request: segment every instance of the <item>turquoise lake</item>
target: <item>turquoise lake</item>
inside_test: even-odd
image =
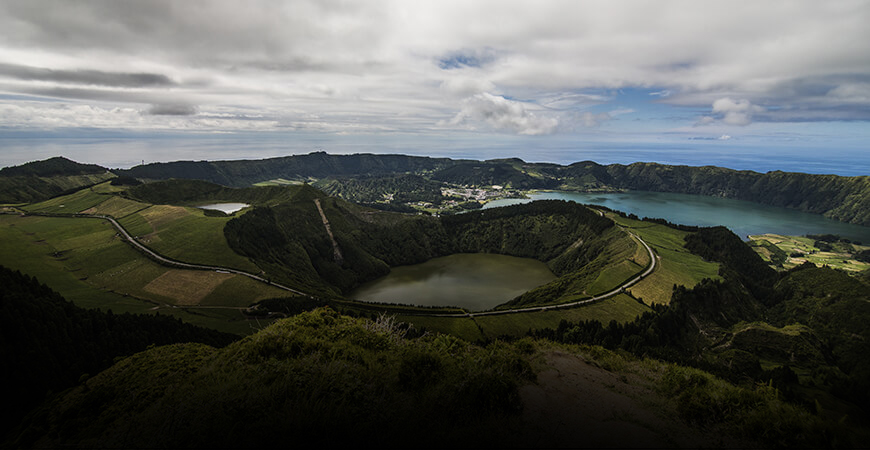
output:
[[[427,306],[458,306],[471,310],[485,310],[506,302],[533,288],[552,281],[555,277],[544,264],[537,260],[490,254],[459,254],[431,260],[421,264],[393,268],[387,276],[363,285],[347,296],[359,300],[389,303],[402,303]],[[585,204],[595,204],[644,217],[663,218],[674,223],[702,226],[725,225],[745,240],[748,235],[771,233],[787,235],[826,234],[837,234],[855,241],[870,243],[870,228],[831,220],[819,215],[743,201],[684,194],[633,191],[620,193],[539,192],[531,194],[529,199],[501,199],[489,203],[483,208],[490,208],[547,199],[569,200]]]
[[[643,217],[663,218],[673,223],[702,226],[724,225],[745,240],[750,235],[769,233],[798,236],[809,234],[836,234],[855,241],[870,243],[870,227],[839,222],[820,215],[745,201],[695,195],[638,191],[614,193],[585,193],[555,191],[532,193],[529,199],[502,199],[485,204],[484,209],[546,199],[567,200],[585,204],[595,204]]]

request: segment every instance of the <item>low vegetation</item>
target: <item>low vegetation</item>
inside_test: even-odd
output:
[[[153,262],[122,241],[108,222],[97,219],[8,215],[0,215],[0,238],[5,249],[0,254],[0,263],[37,277],[77,305],[83,307],[134,313],[161,313],[182,317],[185,321],[240,334],[249,334],[252,326],[243,318],[242,310],[255,300],[290,295],[284,291],[241,276],[204,271],[171,269]],[[220,306],[229,309],[190,309],[199,306]],[[172,306],[187,306],[183,310]],[[199,298],[191,304],[190,299]]]
[[[88,186],[24,206],[7,207],[0,217],[1,263],[34,275],[76,304],[104,309],[83,311],[29,277],[2,270],[2,358],[21,371],[3,371],[14,407],[6,409],[8,432],[29,409],[38,405],[3,443],[5,447],[213,446],[346,445],[363,441],[382,446],[406,445],[428,435],[427,445],[528,445],[540,436],[539,424],[522,413],[534,391],[573,394],[592,369],[606,371],[596,389],[625,390],[659,422],[693,435],[692,439],[663,441],[684,445],[799,446],[828,447],[859,446],[870,438],[866,425],[870,406],[870,366],[867,362],[870,272],[857,270],[870,259],[868,248],[827,234],[807,237],[759,236],[748,246],[724,227],[696,228],[555,201],[436,217],[374,210],[333,197],[304,184],[233,189],[201,181],[176,180],[138,185],[132,177]],[[767,185],[772,203],[815,211],[821,207],[815,195],[796,207],[792,194],[775,190],[765,183],[794,179],[811,186],[820,178],[651,165],[607,166],[584,162],[567,167],[508,160],[473,162],[365,155],[346,158],[314,153],[272,162],[188,163],[143,166],[156,179],[177,169],[206,178],[307,180],[333,178],[321,186],[346,196],[367,194],[377,204],[377,190],[389,184],[409,196],[435,196],[438,183],[500,183],[507,187],[550,186],[608,190],[628,185],[682,192],[716,190],[689,175],[703,174],[739,198]],[[619,286],[653,261],[634,234],[652,246],[658,266],[653,274],[618,295],[581,307],[490,316],[466,315],[459,309],[358,303],[341,297],[353,286],[386,273],[390,267],[459,252],[494,252],[543,260],[560,277],[502,307],[549,305],[588,298]],[[123,241],[106,220],[69,216],[76,213],[111,215],[149,247],[178,260],[241,268],[314,295],[301,297],[232,273],[182,270],[154,263]],[[829,216],[862,206],[860,197],[836,200],[862,179],[823,179],[832,199]],[[58,161],[9,175],[54,179],[113,174],[71,173],[81,168]],[[244,202],[253,206],[230,216],[195,209],[204,202]],[[181,324],[177,317],[250,336],[224,347],[233,337]],[[570,369],[553,365],[556,353],[574,361]],[[642,420],[620,416],[613,419],[631,428]],[[363,168],[372,172],[367,180],[348,179]],[[146,318],[123,313],[150,311]]]
[[[656,441],[704,446],[837,447],[858,445],[867,436],[816,410],[791,403],[772,385],[737,386],[704,371],[589,345],[567,345],[525,338],[511,343],[496,341],[480,347],[441,333],[412,337],[408,329],[390,318],[354,319],[327,309],[317,309],[278,322],[256,334],[220,349],[200,344],[177,344],[152,348],[124,359],[36,409],[5,444],[16,447],[283,447],[290,441],[305,445],[349,445],[363,441],[383,447],[405,446],[426,436],[426,446],[529,446],[539,442],[541,423],[523,412],[528,408],[558,408],[533,399],[527,387],[556,388],[571,401],[582,402],[612,390],[639,407],[632,412],[658,424],[650,430]],[[562,373],[559,384],[538,374],[553,369],[550,357],[554,352],[576,361],[578,373]],[[642,423],[635,416],[610,418],[625,430],[607,440],[612,445],[625,444]],[[579,410],[550,413],[554,421],[584,422],[577,414],[595,414]],[[615,381],[609,386],[584,381],[599,374]],[[545,442],[552,445],[576,445],[548,435]],[[585,421],[598,424],[602,418],[589,416]]]
[[[701,229],[687,237],[687,247],[722,264],[720,281],[704,280],[692,289],[678,288],[668,306],[659,306],[632,322],[562,321],[557,328],[535,330],[532,335],[561,342],[593,344],[697,367],[744,386],[767,384],[776,388],[794,411],[816,421],[812,414],[840,420],[844,428],[866,434],[863,424],[870,401],[870,371],[863,355],[870,350],[866,324],[870,317],[869,285],[841,271],[805,264],[780,275],[767,267],[759,257],[736,237],[725,229]],[[686,414],[692,415],[711,410],[719,400],[715,397],[686,405]],[[818,439],[830,439],[825,445],[838,445],[839,436],[831,429],[823,433],[835,433]],[[789,445],[788,432],[783,432],[772,445]],[[756,404],[760,398],[751,396],[734,402]],[[693,396],[708,388],[705,380]],[[797,423],[782,423],[783,431]],[[722,406],[728,411],[737,406]],[[684,392],[685,386],[672,392]],[[757,428],[757,436],[765,433]]]
[[[24,412],[40,403],[49,391],[58,392],[75,385],[82,380],[109,367],[117,357],[127,356],[145,350],[148,346],[169,344],[177,342],[199,342],[217,346],[224,346],[235,340],[236,336],[185,324],[179,320],[164,316],[120,314],[77,307],[46,286],[30,277],[0,266],[0,339],[0,355],[4,368],[0,373],[0,384],[3,388],[4,405],[0,429],[0,436],[19,421]]]
[[[832,235],[799,237],[770,234],[751,236],[749,245],[770,265],[779,270],[790,269],[809,262],[817,266],[825,266],[843,270],[853,273],[858,273],[870,269],[870,247]]]
[[[95,185],[116,176],[106,169],[96,165],[89,165],[77,163],[61,157],[56,157],[47,160],[31,162],[18,166],[3,168],[0,172],[0,204],[16,204],[36,202],[79,190],[83,187]]]
[[[231,248],[253,260],[277,281],[299,287],[304,291],[327,296],[345,293],[363,282],[385,275],[391,266],[419,263],[434,257],[457,253],[487,252],[534,258],[546,262],[558,276],[577,278],[580,271],[590,272],[585,279],[592,277],[592,271],[605,267],[618,255],[601,251],[624,239],[627,253],[634,254],[636,244],[624,234],[609,230],[613,222],[575,203],[554,201],[481,211],[446,217],[411,216],[370,210],[324,195],[311,187],[300,187],[293,200],[273,207],[257,208],[228,222],[224,231]],[[320,201],[341,256],[339,260],[314,200]],[[586,285],[575,283],[560,289],[569,296]],[[527,297],[516,304],[536,304],[536,297]]]
[[[362,441],[379,446],[393,446],[426,438],[426,445],[508,445],[507,435],[522,409],[519,386],[535,379],[527,356],[513,346],[496,342],[481,348],[447,335],[430,335],[415,339],[404,338],[405,331],[389,318],[373,321],[350,318],[322,308],[277,323],[221,350],[199,344],[174,345],[155,348],[125,359],[66,394],[51,407],[37,413],[16,442],[16,446],[163,447],[217,447],[256,448],[284,446],[291,441],[303,446],[348,445]]]

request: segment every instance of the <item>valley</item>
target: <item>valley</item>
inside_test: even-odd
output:
[[[247,338],[243,342],[274,336],[277,347],[241,350],[251,362],[269,353],[289,365],[301,347],[284,342],[284,327],[300,330],[316,322],[311,349],[323,345],[325,332],[335,352],[393,349],[397,363],[422,380],[456,356],[450,349],[487,347],[513,369],[494,375],[511,392],[528,382],[526,364],[578,367],[560,354],[582,352],[618,379],[625,392],[634,392],[664,408],[643,420],[654,424],[662,411],[690,424],[700,407],[743,411],[734,416],[716,413],[706,418],[732,440],[746,429],[757,407],[772,408],[792,422],[776,434],[778,440],[803,427],[823,427],[830,436],[864,436],[867,430],[854,424],[866,418],[868,367],[861,357],[866,350],[867,248],[860,241],[864,226],[838,223],[846,228],[825,227],[833,221],[806,222],[796,210],[778,210],[754,227],[777,223],[792,215],[816,233],[804,238],[773,234],[739,236],[725,227],[704,227],[719,222],[740,224],[757,211],[743,202],[670,193],[624,192],[574,193],[525,189],[546,179],[545,170],[532,166],[524,168],[527,180],[502,167],[525,167],[518,161],[483,162],[470,172],[444,161],[413,174],[389,175],[408,162],[397,157],[375,177],[333,179],[308,174],[306,183],[263,183],[259,186],[229,187],[197,179],[139,180],[128,176],[105,179],[40,201],[4,204],[0,220],[0,265],[32,275],[76,305],[109,314],[132,313],[163,316]],[[205,356],[224,351],[203,347],[161,348],[128,360],[129,370],[146,371],[169,364],[194,372]],[[401,288],[384,297],[372,297],[364,292],[386,276],[441,279],[433,284]],[[511,293],[480,303],[494,288],[478,284],[479,269],[505,278],[488,281]],[[749,401],[752,406],[711,399],[704,385]],[[530,265],[507,271],[508,260],[534,263],[542,278],[529,277]],[[398,390],[430,389],[400,376]],[[493,184],[470,187],[452,183],[470,182],[470,175]],[[451,289],[467,283],[469,304]],[[805,405],[814,406],[819,418],[802,416]],[[431,264],[425,275],[409,275],[422,264]],[[459,282],[446,269],[457,270],[470,278]],[[846,432],[824,418],[847,421]],[[118,383],[111,374],[92,383]],[[329,169],[348,172],[359,168],[338,165]],[[510,288],[507,284],[522,279],[528,284]],[[463,366],[467,373],[483,373],[473,366]],[[85,399],[81,391],[66,400]],[[495,164],[492,171],[477,170]]]

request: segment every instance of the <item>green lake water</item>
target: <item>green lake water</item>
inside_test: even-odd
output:
[[[459,306],[473,311],[486,310],[508,301],[535,287],[548,283],[556,278],[545,264],[533,259],[494,254],[455,254],[430,260],[420,264],[392,268],[391,274],[363,285],[347,296],[358,300],[390,303],[401,303],[425,306]]]
[[[829,219],[823,216],[785,208],[763,205],[753,202],[695,195],[669,193],[634,191],[615,193],[583,193],[554,191],[531,194],[529,199],[502,199],[485,204],[484,209],[544,199],[567,200],[585,204],[595,204],[643,217],[663,218],[673,223],[702,226],[725,225],[744,240],[750,235],[769,233],[797,236],[809,234],[836,234],[855,241],[870,243],[870,228]]]
[[[536,260],[489,254],[458,254],[431,260],[421,264],[393,268],[390,274],[360,287],[348,296],[359,300],[432,306],[458,306],[471,310],[486,310],[506,302],[527,291],[556,278],[544,264]],[[595,204],[644,217],[658,217],[680,224],[704,226],[724,225],[744,239],[749,235],[768,233],[799,236],[809,234],[837,234],[855,241],[870,243],[870,228],[836,221],[819,215],[743,201],[683,194],[632,191],[621,193],[540,192],[532,194],[530,199],[503,199],[488,203],[484,208],[490,208],[545,199],[567,200],[587,204]]]

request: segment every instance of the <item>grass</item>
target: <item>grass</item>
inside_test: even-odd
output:
[[[155,294],[168,296],[175,300],[175,305],[198,305],[203,298],[211,293],[225,281],[236,275],[211,272],[203,272],[199,273],[194,271],[177,269],[169,269],[143,287],[144,290]]]
[[[643,299],[646,304],[669,304],[674,285],[680,285],[690,288],[705,278],[718,279],[719,264],[706,261],[698,255],[694,255],[684,248],[685,236],[690,233],[671,228],[663,225],[629,219],[613,214],[607,215],[622,226],[639,235],[654,251],[659,258],[658,266],[652,274],[632,287],[628,290],[634,297]]]
[[[295,185],[299,185],[305,183],[302,181],[287,180],[282,178],[275,179],[259,182],[254,184],[254,186],[262,187],[263,186],[276,186]]]
[[[40,446],[53,447],[77,446],[97,448],[161,447],[184,448],[193,446],[269,448],[300,441],[304,447],[343,447],[362,440],[383,448],[427,436],[427,443],[445,447],[503,444],[512,421],[521,411],[520,387],[535,377],[526,356],[508,344],[494,343],[482,349],[449,336],[432,336],[407,340],[391,321],[354,319],[321,309],[276,322],[258,333],[217,350],[200,344],[181,344],[152,348],[118,361],[113,367],[87,380],[85,385],[64,393],[41,418],[56,422],[36,425],[46,430],[61,430]]]
[[[113,195],[108,197],[107,199],[98,205],[83,211],[82,213],[104,215],[108,215],[118,219],[122,218],[146,208],[151,205],[138,202]]]
[[[219,287],[205,296],[199,301],[199,305],[206,306],[223,306],[246,307],[255,302],[269,298],[289,297],[294,295],[294,294],[266,285],[245,276],[237,275],[231,275],[219,285]]]
[[[125,191],[130,187],[125,185],[118,186],[112,185],[111,182],[105,182],[94,186],[91,188],[94,192],[106,194],[112,194]]]
[[[237,254],[230,248],[223,233],[224,226],[232,217],[210,217],[205,215],[203,211],[197,208],[162,205],[153,205],[145,209],[134,213],[118,221],[133,235],[140,238],[140,242],[167,257],[185,262],[234,268],[254,273],[260,272],[259,268],[247,258]]]
[[[88,308],[111,309],[117,313],[154,313],[153,307],[160,305],[171,305],[160,309],[160,313],[179,317],[188,322],[224,331],[249,334],[252,325],[242,320],[239,310],[179,308],[171,307],[179,304],[200,303],[204,306],[244,307],[263,298],[289,296],[287,292],[241,276],[202,271],[171,269],[157,264],[143,256],[121,240],[108,222],[98,219],[0,215],[0,240],[3,249],[0,253],[0,264],[23,272],[35,277],[79,306]]]
[[[686,423],[699,428],[711,436],[729,436],[738,440],[729,445],[771,448],[807,447],[812,448],[863,447],[868,434],[864,426],[849,428],[848,418],[841,414],[827,415],[818,413],[817,408],[807,408],[785,401],[781,392],[767,384],[735,385],[704,371],[648,358],[638,358],[621,351],[611,351],[598,346],[559,344],[546,341],[534,341],[538,351],[553,350],[575,354],[594,365],[613,373],[614,377],[637,388],[621,390],[667,417],[677,417]]]
[[[418,316],[396,315],[397,321],[413,324],[416,328],[421,329],[425,328],[428,331],[443,333],[455,336],[470,342],[483,341],[486,337],[478,326],[474,319],[466,317],[451,318]]]
[[[622,323],[634,320],[638,316],[650,310],[625,294],[621,294],[589,305],[568,309],[543,311],[493,316],[476,317],[475,319],[487,337],[494,338],[505,335],[516,336],[522,336],[530,329],[556,328],[561,320],[577,321],[586,320],[597,320],[605,324],[613,320]]]
[[[37,217],[0,216],[0,240],[2,247],[0,254],[0,264],[36,277],[43,283],[62,294],[69,300],[82,307],[91,308],[111,309],[116,312],[144,312],[152,305],[108,291],[79,280],[83,275],[74,269],[70,269],[67,261],[53,256],[57,249],[34,231],[45,226],[46,222],[54,222],[54,227],[67,229],[65,225],[75,226],[79,222],[88,219],[64,219]]]
[[[650,309],[628,296],[621,294],[592,304],[575,308],[489,316],[477,316],[472,319],[467,317],[427,317],[400,315],[396,319],[416,325],[419,329],[425,326],[427,330],[450,334],[472,341],[497,338],[501,336],[521,336],[531,329],[556,328],[561,320],[577,321],[588,320],[597,320],[605,324],[613,320],[622,323],[629,322]]]
[[[870,247],[838,242],[832,243],[833,251],[822,251],[814,245],[815,240],[805,237],[788,236],[772,234],[750,236],[750,245],[765,261],[778,270],[789,269],[808,261],[818,266],[826,266],[855,273],[870,269],[870,264],[852,258],[853,253]],[[773,263],[771,252],[768,248],[769,244],[775,246],[789,255],[780,267]],[[802,256],[790,256],[799,252]]]
[[[606,231],[602,238],[608,241],[607,246],[596,255],[594,259],[577,270],[564,275],[552,282],[531,291],[527,295],[532,297],[534,301],[522,303],[522,306],[539,306],[570,303],[614,290],[641,271],[642,267],[633,262],[637,254],[637,247],[641,245],[617,228],[613,227]]]
[[[53,198],[48,200],[23,207],[22,209],[31,212],[58,214],[75,214],[96,206],[108,199],[109,195],[97,193],[91,188],[87,188],[68,195]]]
[[[606,268],[600,272],[594,282],[587,288],[587,292],[593,296],[603,294],[608,292],[634,277],[646,267],[637,264],[631,260],[624,260]]]

